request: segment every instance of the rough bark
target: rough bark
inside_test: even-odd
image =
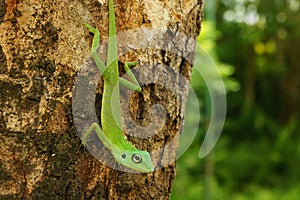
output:
[[[163,147],[175,138],[175,143],[153,155],[153,159],[157,170],[153,173],[146,174],[128,173],[112,169],[104,165],[92,156],[83,148],[75,127],[72,112],[72,100],[75,77],[82,63],[88,58],[92,39],[92,35],[82,26],[82,22],[88,22],[100,29],[102,42],[107,38],[108,28],[107,1],[85,0],[72,1],[62,0],[45,1],[37,0],[0,0],[0,142],[0,199],[168,199],[175,174],[175,153],[177,145],[177,136],[181,129],[185,100],[188,89],[187,85],[182,86],[184,92],[178,98],[173,91],[157,84],[150,84],[143,86],[143,94],[130,96],[130,113],[132,120],[141,125],[149,123],[149,116],[148,109],[155,104],[161,104],[166,108],[167,117],[163,129],[149,139],[141,139],[133,137],[127,137],[139,148],[151,151]],[[199,34],[202,9],[202,0],[183,1],[175,0],[170,1],[146,0],[133,1],[129,0],[117,0],[115,4],[116,10],[117,30],[122,31],[143,27],[154,27],[169,28],[161,36],[166,39],[162,46],[168,46],[175,33],[182,33],[194,38]],[[120,57],[121,62],[138,60],[143,64],[150,64],[154,68],[161,64],[167,65],[189,79],[191,64],[180,56],[165,50],[152,48],[136,50]],[[178,75],[166,72],[168,80],[178,80]],[[184,50],[190,55],[184,56],[192,58],[193,53],[193,45]],[[96,105],[100,105],[102,84],[98,85],[99,92]],[[171,48],[181,49],[180,45],[173,41]],[[146,72],[145,76],[157,76]]]

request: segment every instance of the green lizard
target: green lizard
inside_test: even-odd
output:
[[[104,84],[101,115],[101,127],[96,123],[92,124],[82,138],[83,144],[86,145],[87,139],[94,130],[96,131],[97,135],[104,145],[106,147],[110,150],[115,160],[120,164],[128,168],[141,172],[153,172],[154,170],[149,152],[139,150],[125,139],[121,125],[121,118],[119,84],[123,85],[129,89],[141,92],[141,87],[133,74],[130,70],[129,67],[136,64],[135,62],[126,62],[124,65],[125,70],[132,82],[127,81],[119,76],[118,65],[118,59],[115,16],[113,0],[109,0],[109,36],[107,53],[106,66],[97,53],[100,41],[100,35],[99,31],[88,24],[84,24],[94,35],[91,51],[92,57],[104,80]],[[113,91],[117,88],[116,92]]]
[[[129,67],[136,64],[135,62],[126,62],[124,65],[125,70],[132,82],[127,81],[119,76],[118,67],[118,58],[116,34],[116,27],[113,0],[109,0],[109,34],[106,66],[97,53],[100,41],[100,35],[99,31],[88,24],[84,24],[94,35],[91,51],[92,57],[98,69],[104,80],[104,85],[101,115],[101,127],[96,123],[92,124],[82,138],[83,144],[86,145],[86,141],[93,131],[96,131],[97,135],[104,145],[106,147],[110,150],[115,160],[120,164],[128,168],[141,172],[153,172],[154,169],[149,152],[139,150],[133,145],[128,142],[123,134],[121,123],[121,112],[119,88],[119,83],[134,91],[141,92],[141,87],[133,74],[130,70]],[[208,133],[200,150],[199,155],[201,158],[207,155],[213,147],[219,138],[225,117],[226,101],[226,92],[221,78],[218,71],[210,57],[202,50],[198,43],[196,43],[196,50],[193,74],[201,74],[208,87],[209,93],[215,95],[217,94],[219,101],[213,101],[212,106],[216,108],[212,110],[211,120],[212,124],[208,129]],[[206,61],[213,67],[205,68],[200,67],[205,58],[210,58]],[[217,76],[214,78],[209,78],[213,75]],[[191,83],[194,82],[192,77]],[[208,71],[204,69],[209,69]]]

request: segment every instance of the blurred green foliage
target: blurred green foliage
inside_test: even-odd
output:
[[[227,90],[227,117],[223,132],[216,146],[209,156],[203,159],[198,159],[198,152],[207,128],[208,112],[204,102],[207,97],[204,83],[199,81],[197,85],[200,103],[201,119],[198,133],[190,148],[177,160],[177,174],[172,191],[171,200],[217,199],[244,200],[282,200],[297,200],[300,196],[300,136],[299,132],[300,90],[300,27],[300,0],[266,0],[262,1],[254,0],[208,0],[205,5],[206,12],[200,36],[198,40],[201,46],[208,51],[220,70]],[[186,116],[186,121],[192,121],[196,116]]]

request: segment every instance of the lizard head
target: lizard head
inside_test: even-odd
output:
[[[149,152],[145,151],[137,150],[129,150],[131,151],[119,149],[116,149],[111,152],[113,153],[116,160],[122,165],[131,169],[133,169],[137,171],[145,173],[149,172],[153,172],[154,170],[153,166]]]

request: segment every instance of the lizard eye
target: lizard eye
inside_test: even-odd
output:
[[[142,158],[141,155],[137,154],[133,154],[132,157],[132,161],[137,164],[142,162]]]

